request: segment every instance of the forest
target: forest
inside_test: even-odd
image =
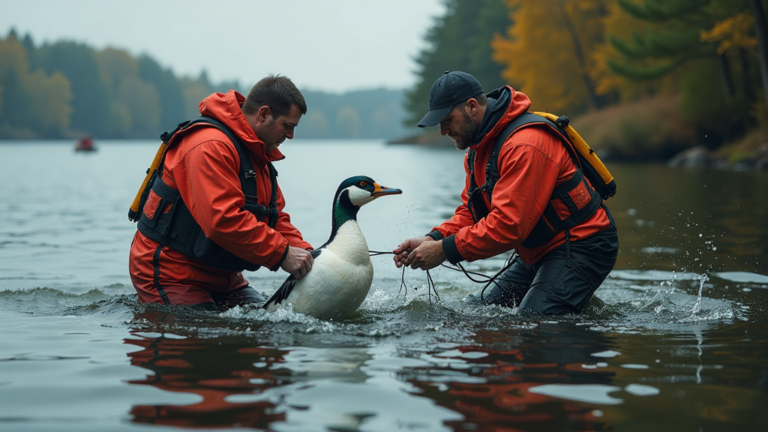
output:
[[[148,55],[133,56],[124,50],[113,48],[96,50],[84,44],[68,41],[60,41],[50,44],[36,45],[31,35],[18,36],[13,29],[0,43],[0,139],[52,139],[75,138],[87,133],[95,138],[114,139],[135,139],[158,138],[162,131],[172,129],[180,122],[198,116],[198,103],[213,92],[225,92],[232,88],[246,95],[253,83],[225,82],[212,83],[204,71],[197,77],[178,76]],[[301,89],[310,108],[298,131],[300,138],[393,138],[407,133],[402,106],[404,91],[381,88],[338,94]]]
[[[532,109],[568,115],[604,158],[660,161],[690,147],[703,146],[713,151],[728,147],[732,154],[749,154],[768,140],[768,54],[765,0],[445,0],[446,10],[425,33],[426,47],[415,57],[415,85],[407,90],[375,89],[339,94],[303,90],[309,107],[299,135],[303,138],[368,138],[391,139],[411,135],[400,141],[445,143],[433,128],[420,136],[413,127],[426,110],[429,87],[445,70],[463,70],[476,76],[487,91],[506,84],[526,93],[533,102]],[[0,139],[39,139],[72,138],[87,132],[97,138],[150,138],[197,114],[197,103],[208,94],[233,88],[245,93],[253,83],[211,82],[203,71],[198,77],[181,77],[148,55],[134,56],[118,48],[95,49],[69,40],[36,45],[32,35],[19,36],[13,31],[0,41]]]
[[[756,0],[448,0],[446,14],[438,19],[427,35],[429,45],[417,58],[419,81],[407,94],[408,121],[413,124],[424,114],[430,85],[445,70],[463,70],[476,76],[487,91],[505,84],[524,92],[533,102],[532,109],[568,115],[580,131],[603,156],[615,159],[650,160],[665,159],[686,148],[700,145],[712,150],[728,147],[735,156],[753,151],[768,140],[766,102],[768,90],[765,1]],[[435,130],[417,139],[423,142],[439,141]]]

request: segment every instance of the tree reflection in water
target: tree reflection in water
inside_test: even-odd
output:
[[[271,422],[285,420],[285,413],[275,413],[276,404],[269,401],[234,403],[226,401],[229,396],[261,394],[264,390],[284,385],[268,372],[272,364],[284,362],[284,355],[289,351],[255,346],[246,346],[242,337],[220,337],[208,338],[168,336],[164,335],[149,337],[135,330],[132,334],[141,339],[127,338],[123,342],[143,348],[128,354],[131,364],[154,372],[143,380],[128,380],[128,384],[147,385],[169,392],[197,394],[202,398],[201,402],[187,405],[134,405],[130,411],[133,423],[191,427],[230,427],[234,426],[267,429]],[[154,322],[170,317],[163,313],[164,317],[154,316]]]
[[[406,368],[398,376],[423,391],[414,395],[431,399],[440,405],[465,415],[465,420],[446,422],[448,426],[460,431],[473,424],[479,430],[514,431],[545,426],[551,430],[605,430],[613,428],[599,417],[600,412],[579,403],[531,392],[532,388],[548,384],[585,384],[610,387],[616,373],[602,368],[584,368],[600,360],[589,354],[610,349],[613,345],[612,341],[602,333],[573,328],[563,322],[556,326],[542,326],[523,332],[516,332],[513,336],[503,331],[479,331],[472,346],[444,344],[443,349],[417,353],[419,357],[432,363],[427,367]]]

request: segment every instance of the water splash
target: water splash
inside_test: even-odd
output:
[[[709,279],[707,275],[703,274],[701,276],[698,293],[697,300],[692,310],[692,316],[699,314],[701,304],[704,285]]]

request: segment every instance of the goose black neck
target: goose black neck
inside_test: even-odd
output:
[[[354,205],[350,200],[347,191],[343,189],[334,199],[334,203],[332,213],[332,230],[330,238],[328,242],[330,243],[335,237],[340,227],[349,220],[355,220],[360,207]]]

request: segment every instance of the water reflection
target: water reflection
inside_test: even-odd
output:
[[[650,344],[648,334],[598,330],[604,323],[588,319],[522,321],[498,316],[473,326],[475,332],[466,339],[423,335],[376,338],[348,336],[342,324],[330,333],[280,332],[276,326],[242,318],[232,321],[216,314],[191,313],[187,315],[150,309],[137,314],[131,336],[123,342],[141,348],[128,354],[131,364],[151,372],[145,378],[128,381],[130,385],[149,386],[180,397],[172,403],[157,405],[147,400],[128,409],[134,423],[189,427],[245,427],[270,430],[322,431],[335,430],[597,430],[620,429],[629,424],[650,425],[655,411],[664,411],[685,401],[692,411],[679,419],[668,416],[663,421],[674,431],[721,421],[738,422],[765,392],[764,357],[747,356],[733,345],[726,349],[722,342],[744,337],[744,330],[734,327],[724,331],[705,322],[676,327],[677,332],[657,333]]]
[[[619,186],[619,193],[608,201],[618,225],[622,246],[616,268],[644,270],[686,270],[700,273],[712,271],[741,270],[760,273],[765,267],[765,260],[768,255],[768,225],[753,222],[765,218],[767,201],[754,198],[768,195],[768,174],[764,172],[740,173],[710,170],[671,170],[661,165],[614,164],[609,167]]]
[[[152,371],[145,379],[127,381],[134,385],[147,385],[169,392],[194,394],[200,397],[200,402],[187,405],[135,405],[130,410],[131,420],[137,423],[189,427],[230,427],[234,426],[266,429],[270,423],[285,420],[285,414],[276,412],[276,403],[265,400],[237,403],[226,400],[231,396],[260,393],[267,389],[284,385],[279,378],[267,371],[275,364],[283,361],[287,351],[273,348],[254,346],[243,346],[243,340],[223,337],[211,339],[184,338],[162,335],[152,337],[134,333],[134,338],[125,338],[124,343],[141,347],[141,350],[129,353],[131,364]]]
[[[398,377],[420,389],[419,396],[432,399],[440,405],[460,413],[464,416],[464,420],[445,423],[458,430],[518,430],[510,427],[526,430],[535,424],[545,424],[549,430],[604,430],[610,427],[601,417],[602,413],[577,401],[607,404],[622,402],[607,395],[621,388],[612,385],[615,373],[591,354],[609,350],[616,345],[612,339],[599,332],[591,332],[572,324],[554,326],[542,325],[523,332],[513,333],[506,331],[482,331],[477,334],[473,345],[442,344],[436,349],[418,353],[419,358],[428,362],[427,366],[402,369]]]

